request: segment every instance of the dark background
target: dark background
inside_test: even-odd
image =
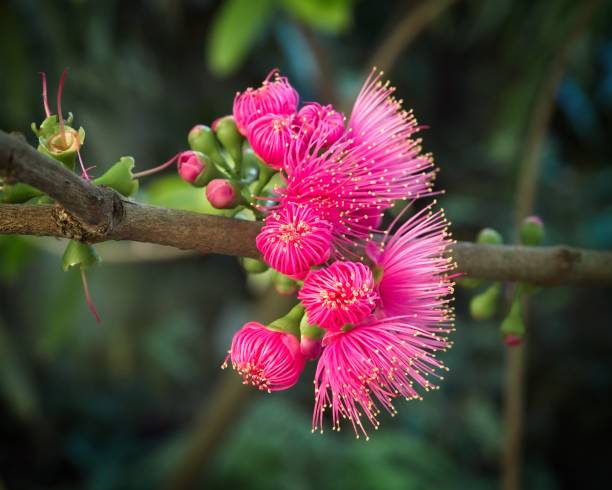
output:
[[[477,322],[469,318],[468,304],[475,291],[457,288],[455,346],[445,357],[451,370],[441,389],[418,402],[404,403],[397,418],[383,416],[381,429],[368,442],[356,441],[348,426],[340,433],[310,434],[312,365],[296,389],[268,396],[243,389],[237,376],[219,370],[232,334],[248,319],[269,320],[287,310],[287,301],[267,291],[265,279],[247,281],[236,260],[226,257],[205,257],[142,245],[112,243],[97,247],[105,263],[89,272],[90,286],[104,322],[98,326],[85,308],[77,271],[61,272],[62,241],[0,236],[0,489],[142,489],[219,488],[280,489],[486,489],[499,487],[505,430],[502,415],[506,349],[497,330],[506,310],[502,303],[495,320]],[[123,155],[135,156],[138,171],[154,166],[185,147],[188,129],[230,112],[234,92],[259,83],[272,67],[280,67],[305,99],[332,102],[347,112],[381,45],[408,14],[422,7],[421,2],[332,0],[192,1],[167,0],[123,2],[9,0],[0,4],[0,129],[23,132],[34,145],[29,123],[44,119],[38,71],[48,72],[52,111],[59,73],[70,67],[62,105],[88,133],[82,154],[96,176]],[[562,243],[596,249],[612,249],[612,4],[600,1],[588,24],[579,22],[593,2],[512,0],[442,2],[430,0],[430,5],[454,3],[433,17],[401,50],[387,74],[427,130],[422,133],[425,150],[432,151],[441,170],[437,186],[447,190],[441,200],[458,239],[472,240],[481,228],[493,225],[511,242],[518,176],[539,99],[554,97],[549,128],[542,133],[535,211],[546,223],[548,244]],[[528,321],[525,424],[523,443],[523,489],[606,488],[609,484],[608,434],[611,428],[612,368],[611,290],[555,288],[533,295]],[[171,170],[144,181],[138,200],[202,211],[201,193],[179,183]],[[561,84],[547,89],[554,67],[562,66]]]

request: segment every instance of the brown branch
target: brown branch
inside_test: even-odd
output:
[[[115,240],[127,240],[165,245],[186,250],[237,256],[260,257],[254,242],[262,224],[215,216],[143,205],[124,199],[111,189],[95,186],[81,179],[49,158],[30,148],[27,144],[0,131],[0,176],[35,186],[58,200],[57,205],[26,205],[0,204],[0,234],[14,234],[62,237],[94,243]],[[471,277],[505,281],[519,281],[549,286],[564,285],[612,285],[612,253],[577,249],[563,246],[553,247],[492,246],[459,242],[453,248],[452,257],[457,262],[459,270]]]

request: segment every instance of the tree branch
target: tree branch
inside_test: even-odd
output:
[[[259,254],[254,242],[262,224],[260,223],[145,205],[124,199],[112,189],[96,186],[80,178],[54,161],[31,148],[27,143],[0,131],[0,175],[7,181],[20,181],[36,187],[58,201],[57,205],[28,205],[0,204],[0,234],[14,234],[62,237],[93,243],[112,240],[127,240],[152,243],[201,252],[258,258]],[[471,277],[494,280],[526,282],[548,286],[571,285],[612,285],[612,253],[584,250],[563,246],[551,247],[491,246],[460,242],[453,247],[452,255],[460,271]]]

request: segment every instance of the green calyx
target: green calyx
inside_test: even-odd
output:
[[[312,340],[321,340],[325,333],[325,329],[321,328],[316,325],[308,323],[307,315],[304,314],[300,323],[300,333],[302,338],[306,338]]]
[[[239,167],[242,159],[242,146],[245,138],[239,131],[234,120],[233,116],[226,116],[216,121],[214,130],[217,137],[236,165],[237,169]]]
[[[523,295],[517,293],[514,298],[509,313],[503,321],[500,328],[501,332],[504,337],[512,336],[518,338],[523,338],[525,334],[525,326],[522,317],[521,296]]]
[[[63,130],[56,115],[48,116],[38,129],[33,122],[32,129],[39,140],[38,151],[58,161],[71,170],[74,170],[78,151],[85,141],[85,130],[81,127],[78,131],[70,126],[73,119],[72,113],[64,124]]]
[[[79,266],[83,269],[96,265],[101,262],[101,258],[97,253],[92,245],[72,240],[68,244],[62,258],[62,270],[65,272],[72,267]]]
[[[538,246],[543,242],[545,235],[544,225],[538,217],[531,216],[524,219],[519,229],[520,241],[523,245],[532,246]]]
[[[384,274],[384,270],[383,268],[378,266],[374,266],[372,269],[373,277],[375,284],[379,285],[383,278]]]
[[[139,181],[134,178],[133,171],[135,163],[133,158],[129,156],[124,156],[112,166],[101,176],[95,179],[93,182],[98,185],[104,185],[112,188],[124,196],[129,197],[133,195],[138,191],[139,185]]]
[[[473,318],[477,320],[484,320],[492,318],[496,312],[498,299],[501,288],[501,283],[495,283],[483,292],[472,298],[470,305],[470,312]]]
[[[482,229],[479,233],[477,237],[476,242],[480,244],[495,245],[499,245],[503,244],[503,238],[500,233],[496,230],[492,228],[486,228]]]
[[[267,265],[262,261],[250,258],[244,257],[240,259],[240,261],[242,266],[247,273],[252,274],[259,274],[265,272],[269,269]]]
[[[207,185],[211,180],[224,177],[219,171],[209,156],[203,153],[198,151],[193,151],[195,152],[203,167],[203,169],[195,180],[192,185],[196,187],[203,187]]]
[[[300,324],[304,314],[304,309],[301,303],[300,303],[295,306],[284,316],[274,321],[267,326],[269,329],[286,333],[293,335],[299,340],[300,336]]]

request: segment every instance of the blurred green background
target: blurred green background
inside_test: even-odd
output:
[[[123,2],[10,0],[0,3],[0,129],[23,132],[33,144],[30,122],[43,120],[38,71],[48,72],[52,106],[58,76],[65,66],[70,68],[62,104],[88,132],[83,154],[96,176],[123,155],[134,155],[138,170],[153,167],[185,147],[188,129],[230,112],[234,92],[259,83],[272,67],[280,67],[305,99],[331,103],[347,111],[372,63],[380,64],[423,125],[424,149],[433,152],[441,169],[438,185],[448,191],[441,200],[458,239],[472,240],[480,228],[493,225],[511,242],[518,171],[538,99],[553,96],[552,120],[544,136],[534,211],[547,223],[547,242],[601,249],[612,249],[612,4],[602,1],[588,23],[579,21],[592,3],[569,0],[358,1],[346,0],[162,0]],[[60,240],[0,236],[0,489],[181,489],[185,488],[308,489],[498,489],[504,432],[502,414],[505,350],[497,330],[504,311],[491,321],[471,321],[467,305],[474,292],[458,288],[456,345],[445,357],[451,370],[440,391],[428,394],[423,402],[403,404],[397,418],[383,417],[381,429],[368,442],[356,441],[348,427],[340,433],[310,434],[313,365],[295,390],[270,396],[243,389],[237,376],[219,370],[232,335],[248,319],[269,320],[287,310],[288,301],[247,280],[235,258],[205,257],[139,244],[103,244],[98,248],[105,263],[89,273],[90,285],[104,324],[97,325],[85,307],[78,271],[60,271]],[[544,289],[531,300],[528,335],[522,489],[606,488],[608,480],[607,432],[612,428],[612,297],[610,289]],[[200,197],[168,171],[162,179],[143,180],[140,200],[198,210]],[[568,53],[559,87],[547,95],[545,86],[563,51]]]

